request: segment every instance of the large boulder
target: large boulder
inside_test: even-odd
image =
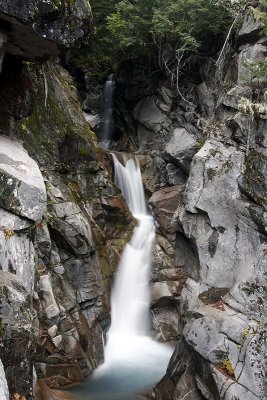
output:
[[[42,219],[43,216],[46,210],[46,191],[42,175],[37,164],[28,154],[19,142],[14,141],[9,138],[1,136],[0,139],[0,180],[1,184],[0,189],[0,206],[5,209],[19,216],[35,221]]]
[[[175,231],[172,226],[171,222],[174,214],[178,206],[181,202],[184,189],[184,185],[175,185],[177,186],[166,187],[155,192],[149,200],[149,204],[151,205],[156,218],[157,223],[161,232],[172,242],[175,240]]]
[[[184,171],[188,173],[190,166],[192,160],[194,155],[197,151],[197,137],[189,133],[186,129],[182,128],[178,128],[173,131],[171,138],[166,146],[164,154],[164,158],[168,161],[170,161],[181,167]]]
[[[170,125],[170,121],[167,117],[167,115],[170,111],[172,103],[170,99],[167,95],[162,98],[158,96],[154,95],[152,96],[146,97],[139,102],[136,106],[133,113],[134,117],[139,123],[141,125],[146,128],[146,130],[153,132],[154,134],[161,132],[165,128],[166,128]],[[139,126],[139,138],[141,144],[142,142],[142,134]]]

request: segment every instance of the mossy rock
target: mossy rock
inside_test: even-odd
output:
[[[267,195],[266,197],[267,189],[267,157],[260,153],[253,150],[246,158],[245,165],[246,168],[243,176],[239,183],[242,191],[248,196],[257,204],[266,208],[267,206]]]
[[[91,155],[91,159],[95,159],[95,154],[97,150],[95,134],[90,128],[83,115],[78,98],[77,91],[71,78],[67,72],[58,64],[47,63],[44,65],[28,65],[28,71],[33,83],[34,99],[33,110],[29,117],[19,121],[18,128],[19,135],[30,154],[34,158],[41,164],[54,165],[54,160],[58,160],[65,151],[72,152],[74,157],[75,150],[86,151],[88,155]],[[66,142],[71,142],[72,148],[66,148]]]

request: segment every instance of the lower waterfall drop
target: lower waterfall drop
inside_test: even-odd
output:
[[[115,172],[115,182],[121,189],[124,197],[133,215],[138,221],[138,225],[135,229],[131,241],[125,246],[114,284],[111,297],[111,326],[107,335],[107,343],[104,350],[104,362],[93,374],[90,386],[84,387],[83,394],[88,396],[79,397],[83,399],[106,400],[133,399],[135,395],[154,386],[164,375],[173,350],[166,345],[155,342],[149,335],[150,325],[150,302],[149,285],[152,257],[152,248],[155,237],[154,221],[147,211],[141,174],[138,162],[134,159],[129,159],[124,166],[118,161],[116,156],[112,153]]]

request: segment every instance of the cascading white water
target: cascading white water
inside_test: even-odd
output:
[[[94,373],[92,379],[79,387],[78,400],[132,400],[136,394],[151,387],[159,381],[165,373],[172,351],[168,346],[158,343],[151,339],[149,335],[150,321],[149,311],[150,303],[149,284],[152,256],[152,249],[155,236],[155,230],[153,218],[148,214],[145,199],[139,163],[134,159],[129,159],[124,165],[119,162],[116,156],[112,154],[114,163],[115,177],[115,182],[121,189],[131,212],[138,221],[138,225],[135,229],[131,241],[126,245],[122,255],[111,296],[111,326],[108,333],[106,345],[104,351],[104,362]]]
[[[138,227],[136,227],[131,242],[127,244],[124,250],[112,294],[111,301],[111,327],[109,333],[109,337],[115,334],[137,336],[148,334],[149,326],[149,279],[151,264],[152,247],[155,236],[155,231],[153,218],[147,214],[144,192],[141,174],[139,166],[135,159],[129,159],[124,167],[118,160],[113,153],[113,158],[115,174],[115,183],[120,187],[130,209],[133,215],[138,221]]]
[[[115,181],[120,188],[133,214],[138,221],[138,225],[135,229],[132,239],[125,247],[117,273],[111,297],[111,326],[108,333],[107,342],[104,351],[105,362],[95,371],[89,387],[85,385],[84,390],[80,389],[80,393],[87,394],[80,399],[108,400],[129,399],[135,394],[154,385],[163,377],[171,356],[172,350],[165,345],[157,343],[149,337],[149,329],[150,325],[149,308],[150,303],[149,284],[153,243],[155,236],[154,220],[147,212],[141,174],[138,162],[132,159],[128,160],[124,167],[113,154],[115,174]]]
[[[113,99],[114,95],[115,83],[113,74],[108,77],[104,87],[102,99],[102,106],[100,126],[100,145],[102,148],[109,149],[112,144],[113,122]]]

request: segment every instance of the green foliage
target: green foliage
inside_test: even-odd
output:
[[[143,54],[161,44],[167,42],[177,48],[186,48],[187,50],[194,51],[209,42],[211,36],[213,37],[223,32],[228,25],[230,18],[229,8],[222,3],[214,0],[181,0],[177,1],[173,0],[121,0],[115,7],[116,11],[107,17],[107,27],[117,44],[118,48],[126,52],[130,51],[139,54]]]
[[[246,74],[244,77],[246,81],[250,82],[259,83],[266,80],[267,78],[267,60],[260,60],[256,61],[250,61],[250,62],[246,64],[246,70],[247,68]]]
[[[267,12],[266,14],[267,8],[267,0],[259,0],[259,7],[256,8],[252,7],[251,8],[253,15],[256,20],[261,23],[262,27],[263,34],[267,35]]]
[[[181,48],[186,57],[192,53],[204,53],[214,49],[214,43],[218,43],[231,22],[232,12],[231,0],[90,0],[96,28],[96,40],[91,49],[80,49],[73,53],[72,63],[78,67],[88,70],[93,78],[102,79],[109,73],[116,70],[122,62],[143,57],[147,60],[149,65],[156,70],[159,66],[162,70],[166,66],[164,57],[165,53],[169,53],[168,60],[172,67],[177,64],[177,55]]]

